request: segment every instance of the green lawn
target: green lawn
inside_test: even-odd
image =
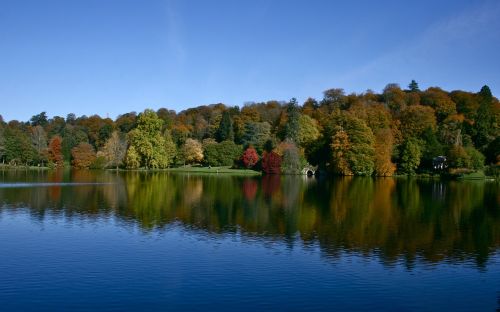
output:
[[[195,167],[188,166],[184,167],[171,168],[165,170],[175,172],[197,173],[218,174],[224,174],[245,175],[261,175],[261,173],[257,171],[246,169],[233,169],[228,166],[226,167]]]

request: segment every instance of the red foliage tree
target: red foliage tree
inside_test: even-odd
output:
[[[262,168],[265,173],[270,174],[279,174],[281,171],[281,158],[277,153],[273,152],[267,153],[269,152],[264,152],[262,160]]]
[[[48,151],[48,159],[58,167],[62,167],[64,164],[63,160],[62,147],[62,138],[59,136],[54,136],[51,140],[49,144]]]
[[[250,168],[254,166],[258,162],[259,158],[259,157],[256,150],[252,147],[250,145],[244,152],[242,156],[242,160],[246,168]]]

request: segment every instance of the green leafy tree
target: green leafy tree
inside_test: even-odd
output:
[[[160,119],[153,110],[148,109],[139,115],[137,122],[137,127],[128,133],[130,145],[134,147],[135,152],[139,155],[139,165],[148,168],[165,168],[169,166],[173,159],[172,155],[169,155],[165,136],[161,134],[163,124],[163,120]]]
[[[17,165],[21,164],[28,165],[34,160],[36,156],[36,152],[33,148],[31,144],[29,136],[18,128],[14,128],[6,127],[4,134],[4,150],[5,148],[4,156],[6,161],[12,164]]]
[[[219,143],[220,142],[228,140],[230,141],[234,141],[234,136],[233,123],[232,119],[228,110],[227,110],[222,113],[222,117],[218,128],[216,132],[216,139]]]
[[[241,146],[237,145],[232,141],[224,141],[220,143],[210,143],[205,145],[204,155],[205,163],[210,166],[231,166],[240,156],[242,152]]]
[[[400,147],[400,151],[399,168],[400,172],[411,175],[415,173],[415,170],[419,167],[421,159],[422,154],[420,144],[417,139],[411,137],[406,139]]]
[[[299,139],[300,123],[299,125],[300,114],[300,110],[296,99],[292,98],[288,104],[286,108],[287,120],[285,127],[285,138],[294,142],[297,143]]]
[[[474,142],[476,147],[480,149],[484,149],[493,139],[490,135],[492,128],[493,130],[492,108],[493,98],[489,87],[484,85],[478,94],[479,106],[474,126],[475,132]]]
[[[245,125],[245,129],[242,138],[242,142],[244,146],[248,146],[252,145],[260,153],[261,153],[265,144],[271,137],[271,125],[267,122],[250,122]]]
[[[410,92],[419,92],[420,90],[418,84],[415,80],[412,80],[408,86]]]
[[[310,117],[306,115],[300,115],[299,120],[299,130],[297,138],[297,145],[304,147],[312,143],[319,138],[320,134],[317,121]]]
[[[136,169],[140,167],[141,165],[141,157],[137,151],[136,150],[134,146],[130,146],[127,151],[125,161],[127,168],[132,169]]]

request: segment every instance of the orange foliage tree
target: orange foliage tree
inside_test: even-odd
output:
[[[93,162],[94,162],[96,158],[96,154],[93,148],[90,144],[86,143],[81,143],[75,147],[71,150],[71,154],[73,159],[72,164],[75,168],[82,169],[88,169]]]
[[[64,166],[62,150],[62,138],[59,136],[54,136],[50,141],[48,149],[48,160],[54,164],[56,165],[54,166],[60,167]]]

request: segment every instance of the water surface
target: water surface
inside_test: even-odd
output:
[[[136,310],[155,309],[182,310],[371,310],[415,311],[430,310],[494,310],[500,307],[500,189],[497,183],[478,181],[465,182],[400,179],[281,177],[277,176],[249,177],[128,172],[122,173],[78,171],[51,172],[0,171],[0,294],[1,310]]]

